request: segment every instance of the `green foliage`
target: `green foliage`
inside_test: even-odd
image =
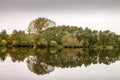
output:
[[[16,45],[17,47],[17,45],[22,46],[32,46],[33,44],[32,39],[30,39],[30,36],[23,31],[19,30],[21,31],[14,30],[12,36],[11,35],[12,45]]]
[[[113,46],[106,46],[106,49],[111,50],[113,50]]]
[[[57,42],[52,40],[51,42],[50,40],[50,46],[52,47],[56,47],[57,46]]]
[[[12,43],[12,45],[19,45],[19,42],[17,40],[13,40]]]
[[[89,42],[87,38],[85,41],[84,39],[84,46],[87,47],[89,46]]]
[[[7,45],[7,41],[6,40],[2,40],[1,43],[2,46],[6,46]]]
[[[6,47],[0,47],[1,49],[0,48],[0,53],[4,53],[8,50],[7,49]]]
[[[80,46],[84,46],[84,40],[81,40],[80,42]]]
[[[51,54],[55,54],[57,51],[57,49],[55,48],[51,48],[49,49]]]
[[[0,34],[1,39],[5,39],[6,40],[8,36],[7,37],[7,33],[6,30],[2,30],[2,32]]]
[[[41,39],[40,42],[40,46],[47,46],[47,41],[45,39]]]
[[[115,33],[108,30],[102,31],[92,30],[87,27],[84,30],[82,27],[72,26],[67,25],[55,26],[55,22],[47,18],[41,17],[34,20],[29,24],[28,29],[28,33],[25,33],[25,31],[19,30],[20,31],[14,30],[12,34],[7,34],[5,30],[3,30],[0,34],[0,45],[20,46],[25,46],[38,47],[56,47],[60,46],[67,47],[73,47],[94,48],[103,49],[108,47],[106,46],[112,46],[113,48],[118,47],[120,47],[120,35],[115,34]]]

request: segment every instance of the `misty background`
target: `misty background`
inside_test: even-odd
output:
[[[0,0],[0,31],[3,29],[7,30],[8,33],[13,33],[11,32],[15,29],[20,30],[27,30],[27,28],[30,22],[35,19],[39,17],[45,17],[50,19],[56,22],[57,25],[74,25],[79,27],[82,26],[83,28],[87,27],[94,30],[94,29],[99,30],[110,30],[118,34],[120,34],[120,27],[119,29],[120,23],[120,5],[120,0]]]

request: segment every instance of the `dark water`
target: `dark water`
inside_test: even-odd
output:
[[[0,80],[120,80],[120,51],[119,49],[109,50],[102,50],[84,49],[64,49],[60,50],[56,49],[41,49],[23,48],[10,48],[10,49],[3,47],[1,47],[0,50]]]

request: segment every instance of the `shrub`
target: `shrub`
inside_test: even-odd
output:
[[[6,46],[7,45],[7,41],[6,40],[2,40],[1,43],[1,45]]]
[[[57,46],[57,42],[53,40],[51,41],[50,42],[50,47],[56,47]]]

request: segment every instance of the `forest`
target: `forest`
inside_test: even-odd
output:
[[[90,29],[87,27],[83,29],[82,27],[69,25],[56,25],[56,23],[50,19],[44,17],[40,17],[36,19],[32,21],[31,21],[27,29],[27,32],[20,30],[13,30],[12,34],[7,34],[6,30],[2,30],[0,33],[0,46],[15,47],[29,47],[38,48],[36,47],[47,48],[51,47],[58,48],[91,48],[104,49],[108,49],[119,48],[120,46],[120,35],[116,34],[117,33],[112,32],[109,30],[102,31],[94,30]]]

